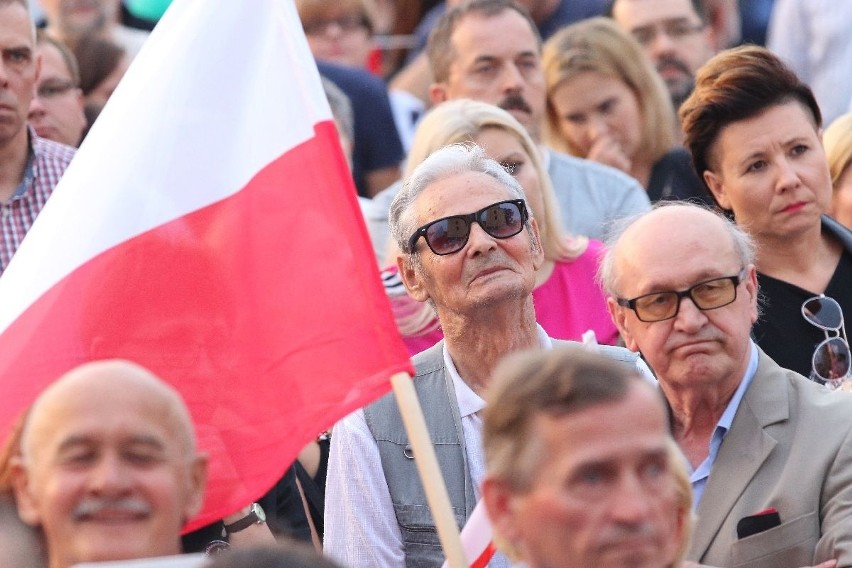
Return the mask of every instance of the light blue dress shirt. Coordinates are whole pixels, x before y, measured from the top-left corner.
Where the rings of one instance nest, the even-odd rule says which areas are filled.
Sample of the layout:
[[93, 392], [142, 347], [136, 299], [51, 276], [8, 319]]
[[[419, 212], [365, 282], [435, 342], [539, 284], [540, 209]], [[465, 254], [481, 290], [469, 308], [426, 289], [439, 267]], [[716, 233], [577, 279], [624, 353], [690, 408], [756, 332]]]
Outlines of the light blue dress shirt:
[[749, 362], [743, 378], [714, 429], [709, 446], [709, 453], [707, 457], [690, 475], [693, 492], [693, 508], [697, 509], [717, 455], [724, 439], [731, 427], [734, 418], [744, 395], [752, 381], [758, 367], [758, 353], [756, 345], [750, 341], [751, 352]]

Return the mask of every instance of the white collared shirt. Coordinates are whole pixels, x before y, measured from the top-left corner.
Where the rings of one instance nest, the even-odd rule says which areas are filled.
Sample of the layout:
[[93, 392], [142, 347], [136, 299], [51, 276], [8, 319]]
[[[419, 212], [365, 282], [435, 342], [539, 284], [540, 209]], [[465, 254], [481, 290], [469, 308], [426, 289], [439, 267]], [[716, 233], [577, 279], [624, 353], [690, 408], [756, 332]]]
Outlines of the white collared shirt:
[[[324, 553], [348, 568], [404, 568], [405, 561], [402, 537], [383, 471], [378, 447], [366, 423], [363, 410], [358, 410], [340, 421], [334, 428], [330, 453], [325, 497], [324, 542]], [[446, 368], [453, 381], [466, 447], [466, 455], [477, 501], [481, 495], [479, 489], [485, 470], [482, 442], [482, 422], [479, 413], [486, 404], [460, 377], [444, 344], [443, 355]], [[506, 557], [498, 553], [489, 564], [489, 568], [503, 568], [511, 565]], [[538, 325], [539, 344], [543, 349], [552, 349], [552, 341]]]

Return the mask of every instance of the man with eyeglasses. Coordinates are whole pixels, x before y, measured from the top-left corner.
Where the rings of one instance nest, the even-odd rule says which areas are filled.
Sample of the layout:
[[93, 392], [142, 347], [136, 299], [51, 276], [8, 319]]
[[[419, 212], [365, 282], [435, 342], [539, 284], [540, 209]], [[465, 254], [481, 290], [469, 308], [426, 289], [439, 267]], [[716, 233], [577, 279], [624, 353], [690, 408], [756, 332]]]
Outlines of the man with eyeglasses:
[[29, 108], [28, 120], [38, 136], [74, 147], [79, 146], [88, 123], [84, 111], [84, 99], [79, 85], [80, 81], [79, 70], [74, 55], [65, 45], [39, 31], [36, 44], [36, 53], [41, 59], [42, 64], [40, 76], [36, 84], [36, 91]]
[[[415, 299], [432, 304], [444, 333], [444, 340], [413, 358], [417, 372], [414, 382], [460, 528], [480, 498], [479, 484], [484, 473], [480, 412], [484, 407], [483, 395], [499, 358], [510, 352], [537, 347], [547, 349], [562, 342], [551, 340], [536, 322], [531, 291], [544, 256], [537, 225], [525, 203], [523, 191], [516, 180], [477, 146], [453, 145], [438, 150], [418, 166], [397, 195], [391, 207], [391, 230], [400, 251], [396, 260], [406, 289]], [[417, 472], [406, 433], [395, 401], [391, 394], [342, 420], [333, 431], [326, 491], [325, 552], [349, 568], [439, 567], [444, 560], [434, 524]], [[600, 346], [600, 353], [648, 372], [634, 354], [622, 348]], [[493, 560], [490, 566], [508, 566], [505, 556]]]
[[[432, 104], [436, 105], [449, 100], [470, 99], [495, 105], [507, 111], [523, 125], [535, 142], [541, 143], [546, 104], [545, 79], [541, 59], [542, 42], [535, 22], [524, 7], [510, 0], [465, 0], [447, 11], [432, 31], [427, 48], [433, 82], [429, 90]], [[614, 219], [644, 211], [650, 207], [647, 193], [635, 179], [614, 168], [561, 153], [541, 145], [541, 157], [553, 184], [565, 231], [598, 239], [602, 238], [607, 223]], [[394, 185], [376, 196], [368, 220], [378, 233], [387, 226], [387, 210], [399, 186]]]
[[35, 51], [35, 30], [31, 21], [26, 0], [0, 0], [0, 275], [4, 271], [74, 155], [72, 148], [43, 139], [28, 127], [27, 118], [40, 68], [40, 58]]
[[696, 70], [714, 55], [714, 30], [706, 21], [702, 0], [612, 0], [608, 13], [621, 28], [632, 35], [639, 43], [660, 74], [667, 86], [676, 109], [693, 91]]
[[754, 244], [748, 235], [719, 214], [691, 204], [675, 203], [659, 207], [629, 223], [613, 239], [599, 271], [611, 313], [629, 349], [642, 353], [656, 375], [670, 409], [673, 434], [690, 465], [697, 521], [688, 558], [705, 565], [794, 568], [824, 561], [826, 566], [852, 566], [852, 399], [778, 366], [750, 338], [751, 327], [759, 316]]

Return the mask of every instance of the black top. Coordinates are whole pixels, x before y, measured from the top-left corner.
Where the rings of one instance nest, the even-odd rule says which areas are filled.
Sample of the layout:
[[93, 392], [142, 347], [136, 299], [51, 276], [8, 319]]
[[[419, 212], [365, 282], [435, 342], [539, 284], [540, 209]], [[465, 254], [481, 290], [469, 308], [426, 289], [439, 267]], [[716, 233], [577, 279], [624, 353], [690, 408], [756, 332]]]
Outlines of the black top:
[[[801, 305], [807, 300], [819, 294], [763, 274], [757, 273], [761, 296], [764, 300], [764, 312], [753, 329], [753, 336], [760, 347], [781, 366], [796, 371], [806, 377], [810, 376], [814, 349], [826, 336], [824, 331], [806, 321], [801, 313]], [[836, 300], [840, 305], [845, 315], [852, 314], [852, 243], [852, 233], [832, 220], [823, 218], [823, 230], [838, 238], [844, 245], [844, 251], [824, 294]]]
[[366, 184], [366, 175], [372, 171], [399, 165], [405, 157], [404, 150], [395, 123], [387, 89], [383, 80], [363, 69], [318, 61], [317, 66], [321, 75], [329, 79], [341, 89], [349, 99], [352, 107], [354, 134], [352, 152], [352, 173], [359, 195], [368, 196]]
[[698, 178], [693, 167], [690, 155], [687, 150], [680, 146], [669, 151], [653, 165], [647, 189], [648, 196], [651, 202], [655, 202], [663, 200], [688, 200], [711, 207], [716, 207], [715, 202], [703, 181]]
[[[311, 534], [303, 503], [296, 484], [297, 475], [306, 495], [314, 524], [321, 539], [324, 531], [323, 522], [324, 495], [329, 449], [329, 441], [325, 439], [320, 441], [320, 464], [316, 476], [312, 479], [298, 461], [294, 462], [272, 489], [257, 501], [267, 515], [267, 524], [271, 532], [277, 537], [285, 537], [311, 544]], [[223, 537], [223, 523], [218, 521], [183, 536], [182, 545], [184, 553], [203, 552], [210, 543], [217, 540], [228, 540]]]

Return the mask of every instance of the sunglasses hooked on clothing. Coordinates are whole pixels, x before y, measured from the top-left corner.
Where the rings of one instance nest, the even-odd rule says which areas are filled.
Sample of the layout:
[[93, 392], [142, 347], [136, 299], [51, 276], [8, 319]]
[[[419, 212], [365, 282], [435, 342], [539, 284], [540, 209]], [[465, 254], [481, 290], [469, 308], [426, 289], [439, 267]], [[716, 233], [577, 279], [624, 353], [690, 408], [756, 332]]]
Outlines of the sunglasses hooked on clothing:
[[498, 239], [505, 239], [520, 234], [528, 218], [528, 212], [523, 199], [503, 201], [489, 205], [473, 213], [446, 217], [428, 223], [417, 229], [410, 238], [408, 244], [409, 252], [414, 252], [418, 240], [422, 236], [433, 253], [437, 255], [448, 255], [463, 249], [468, 241], [473, 223], [477, 223], [489, 235]]
[[[837, 301], [824, 295], [820, 295], [809, 299], [802, 304], [801, 311], [805, 320], [824, 331], [826, 337], [815, 349], [812, 359], [812, 366], [811, 379], [835, 389], [843, 386], [843, 382], [849, 375], [852, 358], [846, 334], [842, 309]], [[829, 336], [830, 331], [838, 335]]]

